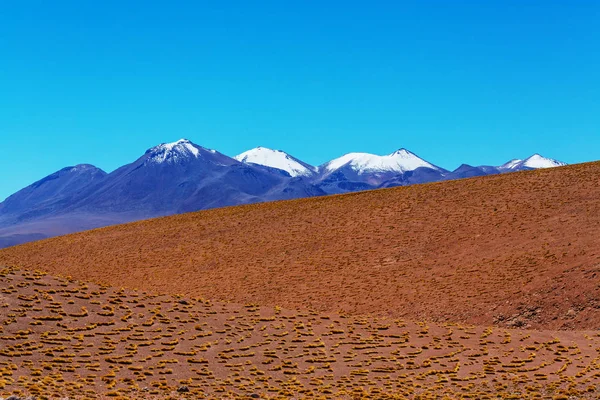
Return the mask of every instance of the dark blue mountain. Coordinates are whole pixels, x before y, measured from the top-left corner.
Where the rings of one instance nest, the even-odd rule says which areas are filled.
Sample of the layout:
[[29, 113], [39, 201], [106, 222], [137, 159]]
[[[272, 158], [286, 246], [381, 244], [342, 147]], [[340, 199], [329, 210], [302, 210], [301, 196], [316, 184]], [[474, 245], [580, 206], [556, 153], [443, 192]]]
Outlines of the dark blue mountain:
[[36, 182], [12, 195], [0, 204], [0, 227], [37, 218], [57, 212], [69, 206], [72, 197], [94, 183], [101, 181], [107, 174], [96, 166], [85, 164], [64, 168]]
[[462, 164], [456, 169], [448, 174], [444, 177], [446, 180], [467, 178], [500, 173], [496, 167], [482, 166], [473, 166], [466, 164]]
[[363, 180], [359, 175], [349, 169], [348, 171], [334, 171], [321, 175], [317, 181], [317, 186], [322, 190], [328, 194], [336, 194], [374, 189], [378, 185], [368, 183], [368, 181], [372, 181], [375, 183], [378, 179], [372, 176], [365, 182]]
[[406, 172], [384, 182], [378, 187], [382, 188], [386, 188], [400, 186], [404, 186], [416, 184], [435, 182], [445, 179], [447, 171], [439, 169], [435, 169], [424, 167], [420, 167], [414, 170]]

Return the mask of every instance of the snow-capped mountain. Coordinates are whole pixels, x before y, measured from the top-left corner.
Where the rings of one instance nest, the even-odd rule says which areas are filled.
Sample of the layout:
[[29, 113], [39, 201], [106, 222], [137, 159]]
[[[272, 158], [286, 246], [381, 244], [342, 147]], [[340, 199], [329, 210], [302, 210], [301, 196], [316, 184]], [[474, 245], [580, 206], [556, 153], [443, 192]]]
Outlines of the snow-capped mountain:
[[309, 177], [313, 175], [317, 172], [317, 168], [306, 163], [280, 150], [274, 150], [263, 147], [258, 147], [242, 153], [233, 158], [243, 163], [249, 163], [261, 165], [285, 171], [292, 177]]
[[197, 159], [202, 157], [214, 160], [225, 157], [229, 160], [229, 157], [217, 152], [216, 150], [208, 149], [193, 143], [187, 139], [182, 139], [171, 143], [163, 143], [147, 150], [145, 154], [145, 163], [153, 163], [157, 164], [166, 163], [175, 163], [188, 161], [191, 159]]
[[204, 148], [184, 138], [175, 142], [160, 144], [149, 149], [136, 160], [108, 174], [92, 165], [83, 164], [62, 169], [21, 190], [0, 203], [0, 248], [43, 238], [109, 225], [160, 216], [211, 208], [267, 201], [308, 197], [477, 176], [565, 165], [564, 163], [535, 154], [525, 160], [515, 159], [499, 167], [463, 165], [451, 172], [437, 166], [404, 149], [382, 156], [365, 153], [349, 153], [316, 168], [282, 151], [259, 147], [243, 153], [233, 158], [214, 150]]
[[556, 160], [544, 157], [536, 153], [528, 158], [524, 160], [518, 159], [514, 159], [506, 163], [499, 167], [499, 171], [500, 170], [504, 172], [509, 171], [515, 171], [527, 169], [535, 169], [550, 168], [567, 165], [566, 163]]
[[206, 148], [193, 143], [187, 139], [181, 139], [171, 143], [163, 143], [148, 149], [140, 159], [144, 161], [144, 165], [148, 166], [153, 164], [157, 165], [162, 164], [181, 164], [192, 163], [198, 160], [211, 163], [218, 164], [229, 165], [233, 162], [231, 158], [215, 150]]
[[366, 153], [350, 153], [329, 162], [319, 167], [319, 184], [322, 189], [331, 194], [362, 190], [379, 187], [387, 187], [435, 181], [441, 179], [446, 171], [424, 160], [406, 149], [401, 149], [391, 154], [382, 156]]
[[372, 172], [390, 172], [403, 173], [409, 171], [413, 171], [419, 168], [428, 168], [436, 170], [441, 170], [440, 168], [420, 158], [411, 152], [403, 148], [391, 154], [382, 156], [366, 153], [350, 153], [324, 164], [321, 169], [325, 172], [332, 172], [347, 167], [355, 171], [359, 174], [364, 174]]

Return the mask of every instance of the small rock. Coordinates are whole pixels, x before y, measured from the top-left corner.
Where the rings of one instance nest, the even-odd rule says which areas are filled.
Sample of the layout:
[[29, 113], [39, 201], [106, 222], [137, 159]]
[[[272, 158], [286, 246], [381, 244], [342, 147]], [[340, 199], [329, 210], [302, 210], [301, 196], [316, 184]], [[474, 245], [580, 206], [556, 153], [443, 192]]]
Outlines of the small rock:
[[179, 300], [178, 303], [183, 305], [187, 305], [189, 304], [187, 300]]
[[177, 392], [182, 393], [187, 393], [189, 392], [189, 388], [186, 386], [180, 386], [177, 390]]
[[521, 328], [525, 326], [526, 325], [525, 321], [524, 321], [519, 318], [514, 318], [514, 319], [506, 323], [509, 327]]
[[9, 396], [6, 400], [21, 400], [21, 398], [17, 396], [11, 395], [13, 396]]
[[251, 394], [250, 397], [254, 399], [260, 398], [261, 397], [257, 394]]

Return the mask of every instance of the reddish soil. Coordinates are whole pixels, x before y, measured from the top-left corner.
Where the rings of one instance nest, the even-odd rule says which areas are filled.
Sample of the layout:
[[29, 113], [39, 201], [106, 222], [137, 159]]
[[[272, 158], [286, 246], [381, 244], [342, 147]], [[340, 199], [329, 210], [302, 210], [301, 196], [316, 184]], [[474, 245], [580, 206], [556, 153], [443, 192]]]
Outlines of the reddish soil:
[[416, 398], [420, 399], [459, 398], [545, 398], [549, 399], [596, 398], [600, 395], [600, 338], [597, 332], [541, 331], [475, 327], [462, 324], [411, 322], [396, 318], [360, 317], [312, 312], [299, 312], [253, 304], [239, 305], [171, 295], [153, 295], [135, 290], [119, 289], [50, 276], [41, 273], [4, 268], [0, 273], [0, 395], [34, 395], [40, 398], [140, 397], [169, 398], [249, 398], [253, 395], [262, 398]]
[[600, 319], [600, 162], [573, 166], [342, 195], [211, 210], [105, 228], [0, 250], [0, 264], [43, 270], [80, 279], [161, 293], [182, 294], [219, 300], [331, 312], [385, 316], [393, 318], [552, 329], [575, 329], [598, 328]]

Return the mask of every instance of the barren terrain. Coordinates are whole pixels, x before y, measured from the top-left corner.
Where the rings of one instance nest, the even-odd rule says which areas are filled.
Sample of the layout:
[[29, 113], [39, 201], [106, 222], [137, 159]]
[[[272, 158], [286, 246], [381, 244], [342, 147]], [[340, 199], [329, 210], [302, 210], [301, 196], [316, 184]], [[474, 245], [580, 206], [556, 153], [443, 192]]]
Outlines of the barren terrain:
[[6, 268], [0, 271], [0, 395], [32, 395], [55, 398], [63, 397], [226, 398], [347, 398], [494, 398], [597, 398], [600, 393], [600, 338], [597, 332], [585, 332], [516, 330], [451, 323], [412, 322], [397, 318], [363, 317], [332, 313], [302, 312], [250, 304], [239, 305], [183, 296], [156, 295], [134, 290], [112, 288], [33, 272]]
[[162, 293], [176, 293], [238, 303], [254, 302], [266, 306], [280, 305], [287, 308], [374, 315], [432, 321], [448, 321], [487, 325], [557, 329], [596, 328], [600, 323], [600, 162], [573, 166], [317, 198], [243, 206], [199, 212], [110, 227], [22, 245], [0, 251], [0, 264], [39, 269], [80, 279]]

